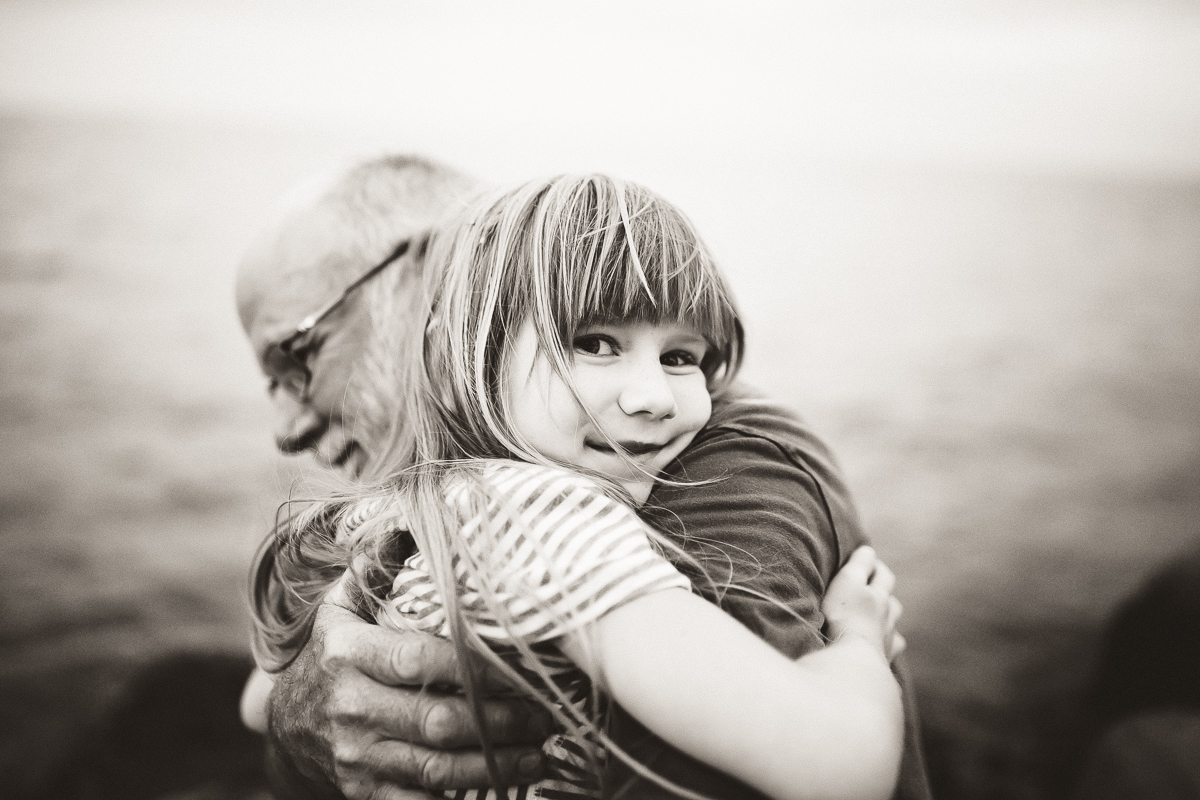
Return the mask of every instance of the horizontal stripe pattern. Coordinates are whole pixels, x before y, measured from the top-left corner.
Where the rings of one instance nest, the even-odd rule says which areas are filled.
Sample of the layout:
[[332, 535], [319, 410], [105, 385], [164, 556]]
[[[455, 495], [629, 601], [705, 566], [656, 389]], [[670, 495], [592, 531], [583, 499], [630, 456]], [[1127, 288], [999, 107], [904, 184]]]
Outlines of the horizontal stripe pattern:
[[[691, 589], [689, 581], [654, 549], [644, 524], [629, 507], [605, 495], [592, 481], [572, 472], [520, 462], [495, 460], [481, 463], [478, 484], [464, 479], [456, 481], [444, 493], [449, 507], [457, 512], [467, 556], [455, 556], [453, 566], [460, 591], [459, 603], [465, 622], [537, 686], [542, 680], [513, 646], [518, 639], [533, 647], [538, 661], [576, 708], [589, 707], [592, 687], [581, 670], [547, 642], [597, 620], [607, 612], [639, 596], [671, 588]], [[510, 788], [504, 796], [511, 799], [599, 797], [599, 782], [594, 767], [604, 759], [601, 748], [578, 737], [558, 734], [546, 741], [547, 776], [536, 785]], [[450, 637], [445, 608], [423, 553], [408, 558], [394, 582], [380, 623]], [[500, 800], [495, 790], [464, 790], [444, 794], [460, 800]]]
[[[590, 623], [635, 597], [669, 588], [690, 588], [689, 581], [652, 547], [644, 524], [629, 507], [603, 494], [590, 480], [566, 471], [525, 463], [492, 461], [483, 468], [483, 483], [489, 496], [482, 498], [464, 481], [447, 492], [447, 501], [465, 520], [459, 528], [478, 571], [470, 570], [461, 556], [453, 560], [461, 592], [459, 601], [465, 620], [485, 639], [500, 645], [519, 639], [529, 643], [548, 641]], [[449, 622], [423, 553], [417, 553], [407, 561], [393, 583], [387, 610], [397, 624], [449, 637]], [[486, 509], [483, 513], [472, 513], [482, 500]], [[485, 600], [490, 594], [495, 608]]]

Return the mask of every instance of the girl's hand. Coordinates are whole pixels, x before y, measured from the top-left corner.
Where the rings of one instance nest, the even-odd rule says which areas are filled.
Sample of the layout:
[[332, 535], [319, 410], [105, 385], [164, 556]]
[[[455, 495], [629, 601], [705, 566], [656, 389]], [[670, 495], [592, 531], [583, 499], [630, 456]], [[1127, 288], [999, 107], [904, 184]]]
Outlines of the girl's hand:
[[906, 640], [895, 629], [902, 612], [902, 606], [892, 593], [895, 583], [895, 576], [869, 546], [862, 546], [855, 551], [849, 560], [831, 581], [822, 604], [831, 638], [835, 640], [847, 635], [858, 635], [879, 649], [889, 663], [906, 649]]

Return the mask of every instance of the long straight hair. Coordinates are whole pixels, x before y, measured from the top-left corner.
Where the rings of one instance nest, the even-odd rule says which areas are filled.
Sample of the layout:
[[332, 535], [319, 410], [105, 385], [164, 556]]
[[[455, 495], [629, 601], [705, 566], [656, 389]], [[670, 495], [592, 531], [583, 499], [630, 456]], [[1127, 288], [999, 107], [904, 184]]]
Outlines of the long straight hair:
[[440, 268], [427, 271], [432, 309], [425, 339], [425, 360], [444, 430], [451, 435], [444, 458], [495, 456], [545, 461], [512, 426], [507, 394], [501, 385], [512, 349], [507, 346], [525, 321], [532, 323], [539, 349], [570, 388], [571, 345], [577, 331], [591, 324], [617, 321], [686, 324], [704, 335], [710, 347], [702, 365], [712, 394], [719, 393], [733, 378], [741, 364], [744, 334], [732, 294], [712, 256], [689, 221], [677, 208], [640, 186], [595, 174], [531, 182], [498, 197], [482, 200], [451, 234], [434, 239], [429, 257]]
[[[481, 480], [480, 459], [504, 458], [564, 468], [538, 451], [516, 430], [505, 384], [513, 342], [520, 325], [533, 324], [539, 351], [580, 401], [571, 378], [572, 342], [580, 329], [601, 322], [680, 323], [703, 334], [709, 346], [701, 365], [711, 394], [719, 394], [734, 379], [743, 358], [744, 333], [732, 294], [716, 263], [689, 220], [671, 204], [640, 186], [598, 174], [538, 180], [481, 200], [422, 245], [426, 324], [421, 348], [401, 348], [412, 359], [401, 367], [407, 386], [398, 402], [397, 429], [374, 473], [388, 475], [378, 486], [310, 506], [283, 518], [257, 560], [254, 595], [260, 659], [279, 670], [291, 662], [309, 636], [317, 605], [337, 579], [353, 586], [347, 596], [368, 615], [386, 614], [387, 576], [396, 574], [396, 531], [408, 530], [422, 553], [445, 606], [450, 633], [468, 670], [466, 689], [474, 697], [477, 686], [469, 667], [481, 657], [546, 706], [565, 730], [594, 737], [650, 780], [664, 781], [620, 751], [588, 715], [571, 704], [543, 666], [532, 681], [496, 655], [463, 618], [459, 608], [462, 575], [476, 576], [489, 611], [511, 633], [513, 625], [500, 601], [489, 595], [487, 575], [500, 567], [506, 555], [486, 546], [468, 546], [460, 534], [462, 518], [446, 504], [448, 486], [465, 487], [479, 513], [504, 501]], [[651, 539], [675, 560], [691, 560], [666, 538], [651, 532]], [[541, 664], [528, 643], [513, 635], [512, 642], [527, 664]], [[628, 501], [623, 489], [600, 475], [592, 475], [603, 492]], [[493, 766], [490, 746], [484, 741], [484, 753]], [[672, 785], [682, 796], [695, 796]]]

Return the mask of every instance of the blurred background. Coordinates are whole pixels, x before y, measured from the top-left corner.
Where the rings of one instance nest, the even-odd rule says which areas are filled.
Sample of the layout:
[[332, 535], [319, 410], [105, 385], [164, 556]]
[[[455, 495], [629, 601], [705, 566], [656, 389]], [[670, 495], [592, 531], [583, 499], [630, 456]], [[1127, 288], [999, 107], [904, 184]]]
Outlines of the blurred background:
[[381, 150], [422, 152], [497, 183], [563, 171], [603, 170], [644, 182], [688, 211], [727, 267], [750, 325], [749, 379], [801, 410], [837, 452], [877, 547], [898, 575], [936, 792], [940, 798], [1047, 798], [1061, 795], [1079, 752], [1100, 625], [1150, 572], [1200, 543], [1200, 8], [1183, 0], [893, 2], [704, 4], [677, 2], [536, 3], [0, 0], [0, 792], [27, 792], [137, 666], [174, 651], [245, 654], [248, 628], [244, 590], [249, 557], [306, 461], [275, 456], [265, 390], [233, 311], [232, 278], [241, 252], [282, 195], [310, 174]]

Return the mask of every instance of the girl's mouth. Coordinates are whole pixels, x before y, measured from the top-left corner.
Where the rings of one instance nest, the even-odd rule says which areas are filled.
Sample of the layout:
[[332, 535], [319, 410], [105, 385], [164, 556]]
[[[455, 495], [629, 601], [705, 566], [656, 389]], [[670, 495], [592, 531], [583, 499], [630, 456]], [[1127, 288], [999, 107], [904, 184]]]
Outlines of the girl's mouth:
[[[634, 457], [644, 455], [662, 450], [667, 444], [632, 441], [619, 441], [617, 443], [623, 451]], [[605, 442], [585, 441], [585, 445], [598, 451], [609, 454], [615, 454], [616, 450]]]

